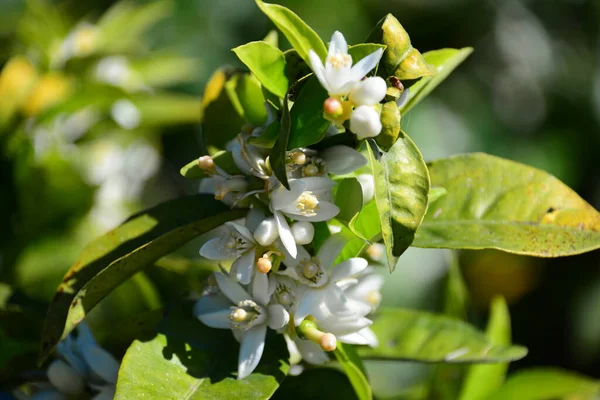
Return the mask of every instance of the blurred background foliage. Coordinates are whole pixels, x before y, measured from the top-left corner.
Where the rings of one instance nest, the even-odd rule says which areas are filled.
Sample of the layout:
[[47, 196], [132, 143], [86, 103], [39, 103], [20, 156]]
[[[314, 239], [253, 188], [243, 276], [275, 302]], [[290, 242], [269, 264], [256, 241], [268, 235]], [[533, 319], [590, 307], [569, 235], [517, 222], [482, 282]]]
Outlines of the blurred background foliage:
[[[202, 88], [214, 70], [224, 64], [242, 66], [230, 48], [264, 38], [272, 27], [251, 0], [197, 0], [117, 2], [109, 0], [3, 0], [0, 5], [0, 219], [3, 228], [0, 232], [0, 375], [9, 376], [6, 362], [13, 353], [36, 352], [40, 320], [62, 276], [88, 241], [118, 224], [131, 213], [164, 200], [196, 192], [197, 186], [178, 175], [179, 167], [202, 154], [198, 135]], [[413, 43], [422, 51], [445, 47], [473, 46], [476, 52], [434, 94], [403, 118], [403, 129], [416, 141], [427, 161], [461, 152], [483, 151], [545, 169], [564, 181], [595, 207], [600, 209], [600, 50], [599, 39], [600, 1], [593, 0], [457, 0], [283, 0], [277, 2], [293, 9], [325, 39], [336, 29], [344, 32], [350, 44], [364, 40], [376, 22], [391, 11], [410, 33]], [[401, 259], [395, 274], [389, 276], [383, 289], [384, 304], [457, 313], [484, 327], [491, 299], [500, 293], [508, 300], [513, 322], [513, 341], [529, 347], [529, 357], [510, 366], [514, 370], [533, 365], [560, 366], [600, 378], [600, 252], [562, 259], [536, 259], [491, 251], [459, 253], [411, 248]], [[158, 310], [169, 300], [184, 295], [190, 287], [198, 289], [208, 267], [199, 260], [197, 243], [191, 243], [175, 255], [139, 274], [104, 300], [90, 315], [90, 324], [98, 333], [138, 312]], [[391, 377], [389, 362], [369, 365], [375, 391], [384, 397], [417, 390], [438, 366], [395, 364]], [[7, 323], [18, 315], [24, 327], [14, 333]], [[32, 362], [22, 357], [24, 369]], [[281, 37], [280, 46], [290, 47]]]

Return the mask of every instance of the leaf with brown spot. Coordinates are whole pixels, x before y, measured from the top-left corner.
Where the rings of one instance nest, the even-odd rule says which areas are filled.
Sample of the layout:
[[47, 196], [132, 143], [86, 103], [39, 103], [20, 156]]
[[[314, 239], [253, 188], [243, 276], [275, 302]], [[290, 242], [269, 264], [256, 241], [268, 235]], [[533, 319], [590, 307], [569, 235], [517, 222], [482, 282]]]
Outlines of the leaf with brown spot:
[[243, 217], [246, 209], [237, 209], [231, 210], [224, 204], [207, 195], [196, 195], [166, 202], [133, 216], [112, 231], [90, 243], [84, 250], [80, 258], [66, 274], [48, 310], [43, 330], [40, 360], [45, 359], [54, 346], [78, 324], [97, 303], [123, 282], [142, 269], [196, 237], [219, 226], [227, 221]]
[[494, 248], [512, 253], [545, 257], [555, 257], [573, 255], [600, 248], [600, 213], [562, 182], [548, 173], [526, 165], [481, 153], [474, 153], [438, 160], [428, 164], [432, 185], [446, 188], [446, 194], [431, 205], [423, 222], [417, 231], [413, 245], [417, 247], [467, 249]]

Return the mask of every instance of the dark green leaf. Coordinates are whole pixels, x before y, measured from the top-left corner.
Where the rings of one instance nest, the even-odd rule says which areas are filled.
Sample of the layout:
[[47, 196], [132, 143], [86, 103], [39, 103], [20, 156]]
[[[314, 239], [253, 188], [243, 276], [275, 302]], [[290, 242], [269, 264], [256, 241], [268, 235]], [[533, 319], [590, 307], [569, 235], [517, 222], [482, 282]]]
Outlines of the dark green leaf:
[[357, 399], [356, 395], [346, 375], [336, 369], [328, 368], [315, 368], [306, 370], [299, 375], [287, 377], [272, 398], [275, 400], [306, 399], [337, 399], [352, 400]]
[[285, 97], [288, 87], [288, 79], [286, 75], [286, 60], [283, 52], [274, 46], [262, 41], [255, 41], [232, 49], [240, 59], [258, 79], [264, 87], [281, 98]]
[[595, 399], [600, 391], [600, 381], [595, 380], [572, 372], [555, 368], [536, 368], [518, 372], [511, 376], [507, 381], [500, 389], [490, 396], [485, 400], [549, 400], [566, 398]]
[[386, 248], [387, 258], [390, 271], [394, 270], [397, 259], [412, 243], [415, 233], [426, 213], [430, 183], [427, 168], [418, 149], [411, 139], [401, 131], [399, 137], [392, 147], [377, 160], [372, 148], [368, 146], [369, 157], [375, 183], [375, 200], [377, 205], [382, 234]]
[[279, 136], [281, 126], [279, 121], [274, 121], [266, 127], [263, 131], [260, 136], [256, 137], [249, 137], [249, 143], [255, 146], [266, 148], [273, 148]]
[[455, 69], [472, 53], [473, 49], [469, 47], [459, 49], [444, 49], [436, 50], [424, 53], [423, 56], [427, 62], [435, 67], [437, 71], [437, 75], [430, 77], [424, 77], [410, 87], [410, 98], [400, 109], [402, 115], [406, 113], [430, 93], [443, 81], [449, 76], [451, 72]]
[[448, 193], [433, 204], [417, 233], [413, 245], [419, 247], [474, 249], [494, 248], [512, 253], [546, 257], [556, 257], [576, 254], [600, 248], [600, 213], [577, 195], [574, 191], [546, 172], [519, 163], [480, 153], [455, 156], [429, 163], [432, 185], [445, 187]]
[[303, 78], [312, 73], [312, 71], [305, 61], [301, 58], [297, 51], [293, 49], [288, 49], [284, 53], [286, 60], [286, 75], [289, 82], [295, 82]]
[[[474, 365], [470, 367], [465, 378], [459, 400], [476, 400], [486, 398], [500, 387], [504, 381], [508, 367], [508, 362], [488, 365]], [[492, 301], [490, 316], [486, 331], [486, 336], [493, 344], [507, 346], [511, 345], [511, 331], [510, 316], [507, 304], [503, 298], [499, 297]]]
[[41, 358], [45, 358], [56, 344], [74, 328], [98, 302], [124, 281], [146, 266], [178, 248], [195, 237], [217, 227], [227, 221], [244, 216], [246, 210], [242, 209], [229, 210], [224, 204], [207, 195], [196, 195], [167, 202], [135, 215], [118, 227], [92, 242], [84, 250], [79, 260], [68, 271], [58, 289], [47, 313], [42, 339]]
[[525, 356], [527, 352], [525, 348], [518, 346], [509, 346], [494, 345], [485, 335], [466, 323], [446, 316], [404, 309], [383, 309], [378, 311], [374, 319], [374, 323], [371, 327], [378, 339], [380, 344], [375, 348], [359, 348], [359, 356], [366, 358], [431, 362], [460, 363], [467, 362], [481, 363], [490, 362], [503, 362], [517, 360]]
[[338, 342], [336, 350], [334, 352], [336, 358], [342, 367], [353, 387], [357, 396], [361, 400], [369, 400], [373, 398], [371, 388], [359, 357], [356, 354], [354, 349], [349, 345], [344, 345]]
[[280, 5], [265, 3], [260, 0], [256, 0], [257, 5], [261, 10], [277, 27], [286, 37], [292, 46], [306, 63], [309, 63], [308, 54], [311, 49], [322, 59], [326, 58], [327, 50], [323, 42], [317, 34], [299, 17], [289, 9]]
[[335, 218], [347, 225], [356, 217], [361, 210], [363, 201], [362, 194], [362, 189], [360, 184], [356, 178], [345, 178], [338, 182], [337, 189], [335, 196], [335, 203], [341, 210]]
[[283, 104], [282, 113], [279, 131], [279, 135], [273, 147], [273, 150], [269, 158], [271, 166], [275, 175], [282, 185], [286, 187], [289, 191], [290, 187], [287, 178], [286, 164], [288, 141], [289, 141], [291, 124], [290, 114], [288, 100], [288, 94], [285, 95]]
[[288, 372], [289, 366], [287, 361], [288, 355], [285, 343], [281, 335], [267, 335], [263, 356], [256, 370], [249, 376], [242, 380], [237, 380], [236, 376], [239, 347], [230, 330], [210, 329], [194, 318], [191, 304], [183, 305], [179, 305], [169, 312], [158, 328], [159, 333], [153, 337], [134, 341], [126, 353], [122, 363], [117, 384], [116, 398], [136, 399], [267, 399], [271, 397]]
[[324, 90], [316, 77], [314, 76], [308, 78], [306, 83], [302, 88], [291, 109], [291, 128], [288, 149], [304, 147], [317, 143], [323, 138], [330, 122], [323, 117], [323, 103], [328, 97], [328, 93]]

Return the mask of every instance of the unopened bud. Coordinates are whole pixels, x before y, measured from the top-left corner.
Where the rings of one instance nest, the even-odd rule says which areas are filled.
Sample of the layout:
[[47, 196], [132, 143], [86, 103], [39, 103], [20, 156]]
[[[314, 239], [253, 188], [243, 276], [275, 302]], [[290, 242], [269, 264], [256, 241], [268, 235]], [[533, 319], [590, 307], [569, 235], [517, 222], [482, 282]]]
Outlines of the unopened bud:
[[301, 151], [296, 151], [291, 153], [290, 157], [294, 164], [299, 165], [304, 165], [304, 164], [306, 161], [306, 155]]
[[384, 253], [382, 248], [383, 247], [378, 244], [372, 244], [366, 249], [366, 253], [370, 258], [374, 260], [378, 260], [382, 258]]
[[323, 106], [324, 113], [329, 117], [333, 119], [339, 118], [344, 112], [344, 108], [340, 100], [334, 97], [329, 97], [324, 101]]
[[319, 344], [322, 350], [329, 352], [335, 350], [337, 346], [337, 341], [336, 336], [330, 333], [324, 333], [321, 337], [319, 341]]
[[378, 307], [381, 302], [382, 298], [381, 294], [378, 290], [374, 290], [369, 293], [367, 297], [367, 300], [371, 306], [376, 307]]
[[272, 268], [272, 263], [270, 259], [268, 254], [264, 254], [263, 257], [262, 257], [258, 259], [256, 264], [256, 268], [260, 273], [265, 274], [269, 272]]

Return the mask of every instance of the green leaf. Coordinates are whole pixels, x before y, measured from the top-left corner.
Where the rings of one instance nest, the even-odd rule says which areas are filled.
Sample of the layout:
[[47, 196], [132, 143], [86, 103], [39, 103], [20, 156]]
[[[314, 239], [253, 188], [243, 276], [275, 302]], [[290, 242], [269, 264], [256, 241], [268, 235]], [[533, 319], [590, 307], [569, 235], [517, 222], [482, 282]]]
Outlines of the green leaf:
[[447, 193], [446, 189], [442, 187], [431, 187], [429, 193], [429, 204], [433, 203], [433, 202], [442, 197]]
[[238, 57], [250, 70], [257, 78], [264, 87], [281, 98], [285, 97], [288, 87], [288, 79], [286, 75], [286, 60], [283, 52], [274, 46], [262, 41], [255, 41], [232, 49]]
[[356, 178], [345, 178], [338, 182], [337, 189], [335, 196], [335, 204], [341, 209], [335, 218], [347, 225], [349, 225], [352, 220], [356, 218], [361, 210], [363, 201], [362, 196], [362, 189], [360, 184]]
[[469, 293], [460, 268], [457, 254], [451, 254], [451, 259], [445, 284], [444, 303], [444, 314], [453, 317], [466, 320], [469, 300]]
[[375, 199], [377, 206], [390, 272], [394, 270], [398, 258], [412, 243], [415, 233], [426, 213], [430, 183], [427, 168], [421, 154], [416, 146], [409, 137], [401, 131], [398, 139], [386, 154], [385, 152], [377, 161], [372, 148], [368, 145], [368, 151], [375, 184]]
[[[226, 172], [233, 175], [241, 173], [233, 160], [231, 152], [221, 151], [213, 155], [212, 158], [215, 164]], [[198, 163], [198, 159], [195, 159], [180, 169], [180, 174], [186, 178], [191, 179], [202, 179], [208, 176], [200, 167]]]
[[369, 400], [373, 398], [371, 388], [360, 359], [351, 345], [343, 345], [338, 341], [336, 349], [334, 352], [336, 358], [342, 367], [353, 387], [357, 396], [361, 400]]
[[400, 135], [401, 127], [401, 115], [398, 107], [395, 101], [390, 101], [383, 104], [380, 116], [382, 125], [382, 129], [379, 135], [376, 136], [375, 140], [379, 147], [386, 151], [390, 149]]
[[418, 231], [413, 245], [419, 247], [470, 249], [492, 248], [512, 253], [545, 257], [555, 257], [577, 254], [600, 248], [600, 213], [577, 195], [574, 191], [546, 172], [518, 163], [481, 153], [454, 156], [429, 163], [432, 185], [445, 187], [448, 193], [433, 204]]
[[466, 323], [446, 316], [411, 310], [387, 308], [379, 310], [374, 319], [374, 323], [371, 327], [378, 339], [380, 344], [377, 348], [362, 348], [357, 351], [363, 359], [379, 359], [402, 360], [425, 362], [465, 363], [505, 362], [517, 360], [525, 356], [527, 352], [525, 348], [518, 346], [511, 347], [493, 344], [485, 335]]
[[455, 70], [472, 52], [474, 48], [466, 47], [461, 49], [453, 49], [449, 48], [431, 51], [423, 54], [424, 59], [430, 64], [434, 66], [437, 71], [437, 75], [430, 77], [424, 77], [410, 87], [410, 98], [400, 109], [401, 113], [405, 114], [429, 94]]
[[170, 311], [160, 325], [156, 336], [134, 341], [125, 355], [119, 373], [115, 398], [134, 399], [266, 399], [270, 398], [286, 375], [289, 369], [287, 348], [282, 335], [268, 335], [261, 360], [255, 371], [243, 380], [236, 380], [239, 347], [230, 330], [213, 329], [207, 327], [193, 317], [192, 304], [185, 304]]
[[492, 395], [486, 398], [486, 400], [502, 400], [506, 399], [517, 400], [546, 400], [567, 398], [565, 397], [594, 400], [600, 391], [600, 381], [595, 380], [572, 372], [556, 368], [533, 368], [535, 369], [524, 370], [513, 374], [501, 388]]
[[289, 184], [287, 178], [286, 164], [288, 143], [290, 135], [291, 121], [288, 100], [289, 93], [285, 95], [283, 104], [282, 113], [279, 131], [279, 135], [273, 147], [273, 150], [269, 158], [271, 166], [276, 177], [283, 186], [290, 190]]
[[294, 103], [291, 110], [291, 125], [288, 149], [304, 147], [317, 143], [324, 137], [330, 122], [323, 117], [323, 103], [328, 97], [328, 93], [324, 90], [316, 77], [312, 76], [306, 81]]
[[342, 372], [332, 368], [313, 368], [309, 369], [305, 369], [300, 375], [287, 377], [272, 398], [275, 400], [304, 399], [337, 399], [352, 400], [357, 399], [356, 394], [347, 377]]
[[273, 148], [276, 142], [280, 132], [281, 126], [279, 121], [274, 121], [266, 127], [263, 131], [260, 136], [256, 137], [249, 137], [249, 143], [255, 146], [266, 148]]
[[[363, 43], [359, 44], [348, 46], [348, 52], [352, 58], [353, 65], [362, 59], [367, 56], [379, 49], [385, 50], [387, 46], [383, 44], [367, 43]], [[372, 73], [375, 74], [377, 73], [377, 66]]]
[[238, 101], [235, 105], [226, 89], [226, 82], [234, 76], [233, 70], [223, 68], [216, 71], [211, 77], [205, 87], [202, 99], [202, 115], [201, 119], [202, 135], [202, 141], [208, 153], [213, 154], [225, 148], [226, 143], [233, 139], [239, 132], [245, 121], [240, 115], [240, 110], [235, 107], [242, 108]]
[[[488, 365], [475, 365], [470, 367], [465, 378], [459, 399], [462, 400], [476, 400], [486, 398], [500, 387], [504, 381], [508, 367], [508, 362]], [[492, 300], [490, 315], [486, 332], [486, 337], [494, 344], [508, 346], [511, 344], [511, 331], [510, 316], [507, 304], [502, 297], [498, 297]]]
[[118, 227], [90, 243], [84, 250], [80, 258], [67, 272], [49, 307], [42, 336], [41, 359], [45, 358], [56, 344], [84, 319], [87, 313], [101, 300], [124, 281], [146, 266], [178, 248], [195, 237], [219, 226], [227, 221], [243, 217], [246, 210], [242, 209], [231, 210], [224, 204], [207, 195], [196, 195], [170, 201], [135, 215]]
[[301, 58], [297, 51], [293, 49], [288, 49], [284, 53], [286, 60], [286, 75], [289, 82], [295, 82], [303, 78], [312, 73], [312, 71], [305, 61]]
[[264, 104], [265, 102], [261, 86], [256, 77], [250, 74], [239, 74], [235, 82], [234, 94], [230, 93], [230, 98], [235, 96], [242, 112], [244, 119], [254, 126], [258, 127], [264, 125], [267, 120], [267, 111]]
[[351, 223], [350, 228], [343, 228], [342, 231], [348, 240], [335, 262], [341, 262], [350, 258], [357, 257], [372, 243], [381, 239], [381, 226], [376, 202], [373, 200], [363, 207], [358, 215]]
[[257, 5], [261, 10], [277, 27], [286, 37], [292, 46], [306, 63], [309, 63], [308, 52], [312, 49], [322, 60], [327, 56], [327, 49], [325, 45], [318, 35], [299, 17], [289, 9], [280, 5], [265, 3], [260, 0], [256, 0]]

